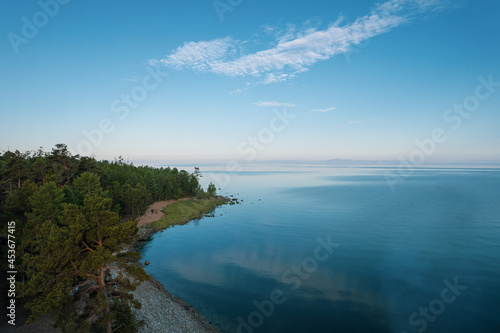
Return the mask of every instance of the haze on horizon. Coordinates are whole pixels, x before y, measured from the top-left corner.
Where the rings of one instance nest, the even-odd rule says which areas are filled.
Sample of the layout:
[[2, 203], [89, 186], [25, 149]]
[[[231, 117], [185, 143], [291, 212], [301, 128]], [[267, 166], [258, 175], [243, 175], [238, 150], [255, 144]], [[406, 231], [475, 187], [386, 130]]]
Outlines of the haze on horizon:
[[0, 150], [50, 150], [57, 143], [66, 143], [74, 154], [93, 155], [100, 160], [122, 156], [132, 161], [184, 162], [321, 161], [338, 159], [398, 161], [401, 157], [424, 162], [500, 163], [500, 53], [498, 16], [500, 2], [435, 0], [342, 1], [274, 2], [255, 1], [229, 5], [227, 1], [153, 2], [126, 1], [117, 5], [92, 0], [84, 2], [48, 0], [28, 3], [9, 0], [0, 3], [0, 74], [2, 129], [0, 136]]

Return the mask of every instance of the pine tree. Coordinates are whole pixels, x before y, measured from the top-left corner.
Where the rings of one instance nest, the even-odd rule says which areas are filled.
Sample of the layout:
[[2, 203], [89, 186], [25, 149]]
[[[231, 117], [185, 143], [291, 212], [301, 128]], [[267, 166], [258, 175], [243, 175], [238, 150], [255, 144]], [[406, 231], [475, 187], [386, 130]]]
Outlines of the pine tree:
[[[122, 223], [117, 213], [111, 211], [112, 200], [98, 195], [102, 190], [96, 187], [96, 193], [85, 196], [83, 207], [67, 204], [62, 215], [52, 219], [54, 208], [43, 211], [34, 209], [31, 218], [41, 223], [36, 234], [31, 241], [33, 251], [26, 253], [23, 258], [28, 279], [22, 286], [22, 294], [32, 298], [28, 305], [32, 312], [30, 322], [44, 314], [51, 314], [56, 320], [56, 324], [65, 332], [85, 332], [96, 326], [104, 327], [108, 333], [112, 331], [113, 325], [120, 326], [109, 307], [117, 300], [126, 307], [129, 303], [139, 308], [141, 304], [134, 300], [130, 292], [148, 277], [143, 268], [137, 264], [139, 253], [123, 251], [125, 247], [133, 242], [137, 234], [137, 225], [135, 221]], [[55, 183], [50, 183], [51, 190], [55, 187]]]
[[64, 208], [63, 206], [65, 197], [63, 192], [54, 182], [50, 182], [38, 188], [29, 199], [31, 207], [31, 210], [26, 213], [27, 220], [25, 229], [20, 240], [19, 248], [20, 252], [25, 250], [30, 252], [35, 251], [36, 239], [40, 232], [40, 229], [47, 220], [54, 224], [57, 224]]
[[26, 165], [26, 158], [31, 153], [27, 152], [23, 154], [17, 150], [13, 152], [8, 151], [4, 153], [4, 157], [6, 161], [5, 164], [6, 169], [5, 172], [6, 180], [8, 183], [9, 188], [9, 192], [12, 193], [13, 191], [13, 183], [17, 188], [21, 188], [21, 181], [24, 174], [24, 169]]
[[100, 178], [96, 174], [88, 172], [83, 172], [79, 177], [74, 180], [73, 184], [74, 188], [78, 191], [83, 195], [101, 195], [102, 190], [100, 182]]
[[216, 186], [212, 183], [210, 183], [207, 189], [207, 192], [210, 197], [214, 197], [216, 194]]
[[48, 158], [53, 161], [53, 167], [57, 174], [60, 169], [64, 178], [60, 180], [61, 186], [65, 177], [65, 179], [69, 185], [70, 179], [74, 174], [76, 172], [78, 155], [72, 156], [68, 149], [67, 145], [63, 144], [56, 144], [56, 148], [52, 148], [52, 153]]
[[[125, 216], [117, 215], [127, 213], [127, 218], [139, 216], [153, 200], [161, 200], [197, 195], [204, 198], [208, 195], [200, 188], [198, 179], [202, 176], [197, 167], [193, 175], [175, 168], [137, 167], [121, 158], [114, 162], [98, 161], [90, 157], [72, 156], [65, 144], [59, 144], [50, 152], [3, 152], [0, 156], [0, 216], [2, 220], [16, 220], [18, 265], [23, 281], [20, 286], [23, 304], [27, 304], [32, 311], [31, 321], [43, 314], [51, 314], [64, 332], [100, 332], [114, 328], [118, 332], [133, 332], [136, 326], [130, 316], [130, 305], [139, 306], [130, 293], [148, 275], [138, 263], [139, 253], [123, 251], [133, 240], [137, 232], [137, 221], [120, 222]], [[209, 189], [213, 196], [216, 192], [213, 183]]]
[[[13, 193], [6, 198], [3, 209], [4, 209], [6, 213], [5, 216], [6, 220], [13, 221], [18, 221], [24, 224], [26, 219], [25, 212], [31, 210], [31, 206], [30, 197], [36, 192], [37, 188], [36, 184], [32, 181], [28, 179], [29, 180], [24, 181], [20, 188], [13, 191]], [[24, 225], [19, 226], [21, 227]]]

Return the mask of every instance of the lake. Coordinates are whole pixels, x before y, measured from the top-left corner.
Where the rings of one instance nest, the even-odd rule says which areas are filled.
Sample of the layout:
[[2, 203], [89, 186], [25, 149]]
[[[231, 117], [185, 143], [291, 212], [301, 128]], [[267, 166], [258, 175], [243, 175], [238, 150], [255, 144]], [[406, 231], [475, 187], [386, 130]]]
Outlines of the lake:
[[397, 169], [390, 167], [336, 167], [321, 165], [262, 165], [243, 168], [241, 172], [228, 174], [223, 167], [212, 166], [202, 167], [202, 184], [217, 180], [224, 185], [219, 194], [233, 195], [244, 201], [239, 205], [218, 207], [213, 218], [204, 218], [157, 233], [142, 249], [142, 258], [152, 263], [145, 269], [175, 295], [184, 298], [222, 332], [481, 332], [500, 332], [500, 168], [419, 168], [402, 182], [389, 186], [385, 177]]

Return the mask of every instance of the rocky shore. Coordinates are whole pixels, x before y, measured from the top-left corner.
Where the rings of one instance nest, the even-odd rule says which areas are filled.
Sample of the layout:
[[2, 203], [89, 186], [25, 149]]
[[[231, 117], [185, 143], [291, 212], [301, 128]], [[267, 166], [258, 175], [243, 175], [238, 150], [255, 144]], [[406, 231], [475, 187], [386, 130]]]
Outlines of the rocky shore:
[[[200, 313], [190, 305], [182, 299], [173, 295], [165, 289], [163, 285], [152, 277], [151, 279], [142, 283], [133, 293], [135, 298], [140, 301], [142, 305], [141, 309], [136, 309], [132, 307], [132, 312], [138, 321], [143, 321], [143, 325], [139, 329], [139, 333], [218, 333], [217, 329], [210, 325]], [[32, 332], [43, 333], [61, 333], [59, 329], [53, 327], [54, 322], [50, 317], [44, 316], [31, 325], [27, 326], [8, 326], [0, 327], [0, 332], [23, 333], [28, 333]], [[27, 316], [24, 316], [24, 321]]]
[[207, 323], [204, 317], [184, 300], [173, 295], [165, 289], [163, 285], [152, 277], [151, 279], [142, 283], [133, 293], [135, 298], [140, 301], [142, 305], [142, 309], [131, 309], [137, 320], [143, 320], [144, 324], [140, 327], [139, 332], [142, 333], [156, 332], [167, 333], [173, 332], [178, 333], [214, 333], [219, 332], [214, 327]]

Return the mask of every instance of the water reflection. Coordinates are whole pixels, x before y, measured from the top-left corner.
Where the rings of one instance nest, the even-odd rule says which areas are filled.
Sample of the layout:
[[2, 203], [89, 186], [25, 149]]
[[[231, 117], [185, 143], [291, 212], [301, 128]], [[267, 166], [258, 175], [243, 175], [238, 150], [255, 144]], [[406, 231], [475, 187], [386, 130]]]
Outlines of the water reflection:
[[[244, 317], [256, 310], [253, 302], [266, 300], [274, 289], [282, 290], [287, 299], [256, 331], [265, 332], [412, 332], [417, 331], [409, 323], [409, 315], [438, 296], [443, 287], [443, 280], [457, 277], [471, 287], [434, 322], [430, 323], [427, 332], [464, 331], [498, 332], [499, 320], [493, 315], [500, 312], [500, 307], [495, 295], [500, 294], [498, 279], [500, 248], [498, 241], [500, 234], [500, 172], [493, 170], [434, 169], [418, 170], [415, 177], [403, 184], [394, 192], [385, 184], [383, 175], [387, 168], [350, 170], [346, 168], [313, 170], [302, 167], [292, 173], [268, 172], [235, 175], [226, 191], [230, 193], [238, 192], [245, 201], [243, 205], [219, 208], [226, 214], [168, 230], [156, 236], [143, 250], [143, 257], [151, 262], [147, 271], [161, 281], [171, 291], [191, 303], [221, 329], [234, 332], [237, 327], [236, 317]], [[302, 265], [304, 258], [313, 256], [318, 237], [328, 237], [341, 245], [326, 261], [318, 262], [317, 269], [300, 279], [300, 287], [282, 276], [296, 265]], [[475, 321], [464, 320], [465, 312]]]

